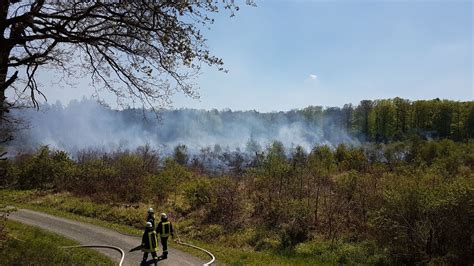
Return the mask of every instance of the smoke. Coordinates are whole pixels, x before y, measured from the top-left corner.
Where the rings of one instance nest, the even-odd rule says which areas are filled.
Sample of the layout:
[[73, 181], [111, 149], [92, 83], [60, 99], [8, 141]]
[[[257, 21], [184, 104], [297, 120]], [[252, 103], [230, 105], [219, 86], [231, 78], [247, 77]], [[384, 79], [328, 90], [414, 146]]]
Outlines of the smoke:
[[40, 107], [40, 111], [32, 110], [23, 110], [15, 115], [19, 117], [28, 123], [27, 129], [19, 131], [10, 148], [17, 151], [26, 151], [41, 145], [48, 145], [53, 148], [64, 150], [75, 155], [78, 151], [92, 148], [107, 151], [112, 151], [136, 148], [147, 144], [165, 154], [170, 154], [175, 146], [182, 144], [186, 145], [190, 153], [197, 154], [207, 147], [225, 151], [238, 150], [248, 152], [254, 152], [264, 148], [274, 141], [280, 141], [289, 150], [299, 145], [309, 152], [314, 146], [323, 144], [333, 146], [343, 143], [355, 144], [359, 143], [343, 130], [340, 121], [339, 116], [331, 114], [327, 115], [305, 115], [303, 111], [296, 110], [287, 112], [261, 113], [255, 111], [201, 110], [190, 109], [170, 110], [163, 111], [158, 120], [155, 113], [137, 109], [113, 110], [94, 101], [85, 99], [81, 101], [71, 101], [66, 107], [59, 103], [52, 105], [46, 104]]

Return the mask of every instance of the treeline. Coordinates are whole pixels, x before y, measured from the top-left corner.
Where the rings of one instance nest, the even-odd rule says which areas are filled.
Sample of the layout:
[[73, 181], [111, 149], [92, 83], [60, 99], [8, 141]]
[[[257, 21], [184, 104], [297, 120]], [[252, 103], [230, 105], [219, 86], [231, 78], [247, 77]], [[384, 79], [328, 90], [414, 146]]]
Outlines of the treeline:
[[[267, 146], [273, 140], [281, 141], [287, 148], [300, 145], [309, 150], [315, 145], [322, 144], [338, 145], [342, 143], [355, 144], [362, 142], [371, 142], [384, 143], [407, 140], [416, 135], [424, 139], [451, 139], [457, 141], [466, 141], [474, 136], [474, 102], [460, 102], [444, 100], [412, 101], [398, 98], [384, 100], [362, 101], [356, 107], [346, 103], [342, 108], [332, 107], [311, 106], [303, 109], [284, 112], [261, 113], [256, 111], [206, 110], [185, 109], [173, 110], [163, 110], [160, 114], [162, 120], [157, 120], [154, 113], [138, 109], [114, 110], [93, 101], [84, 100], [71, 102], [67, 107], [58, 104], [41, 106], [41, 113], [34, 110], [21, 110], [20, 116], [29, 122], [29, 128], [15, 132], [15, 140], [8, 143], [7, 150], [11, 153], [28, 150], [34, 147], [47, 144], [74, 154], [79, 150], [93, 147], [113, 151], [120, 149], [130, 149], [149, 144], [168, 154], [177, 144], [186, 144], [192, 153], [197, 153], [203, 147], [218, 145], [223, 149], [233, 150], [250, 148], [247, 152], [254, 153], [255, 148]], [[245, 147], [248, 142], [253, 145]]]
[[[167, 111], [163, 114], [171, 116], [176, 120], [182, 118], [178, 113], [188, 114], [211, 130], [218, 130], [227, 123], [231, 124], [236, 121], [243, 125], [249, 125], [252, 130], [253, 121], [249, 121], [249, 117], [254, 116], [262, 123], [265, 128], [273, 130], [275, 125], [288, 123], [303, 122], [320, 132], [323, 139], [328, 140], [332, 143], [343, 141], [339, 135], [337, 141], [332, 141], [340, 130], [362, 141], [383, 143], [406, 140], [414, 136], [418, 136], [427, 139], [451, 139], [457, 141], [464, 141], [474, 137], [474, 101], [464, 102], [437, 99], [412, 101], [398, 97], [393, 99], [369, 100], [363, 100], [358, 105], [346, 104], [341, 108], [335, 107], [310, 106], [303, 109], [297, 109], [286, 112], [261, 113], [254, 111], [233, 111], [229, 109], [220, 111], [216, 110], [207, 111], [183, 109], [174, 111]], [[258, 130], [252, 134], [258, 135]]]
[[384, 142], [404, 140], [413, 135], [417, 135], [429, 139], [439, 139], [446, 138], [458, 141], [463, 140], [467, 140], [474, 137], [474, 102], [458, 102], [438, 99], [428, 100], [411, 101], [399, 98], [371, 101], [367, 100], [361, 101], [359, 105], [354, 108], [350, 105], [346, 105], [341, 109], [334, 109], [330, 108], [325, 111], [339, 113], [339, 123], [350, 132], [368, 141]]
[[[385, 263], [406, 264], [426, 263], [464, 265], [473, 264], [474, 162], [474, 142], [455, 142], [451, 140], [431, 141], [414, 138], [408, 141], [385, 144], [370, 144], [360, 147], [353, 147], [342, 144], [333, 149], [327, 146], [316, 146], [309, 152], [298, 146], [288, 153], [281, 142], [274, 142], [260, 153], [250, 156], [243, 168], [230, 167], [225, 172], [217, 173], [207, 168], [203, 157], [189, 158], [184, 146], [177, 146], [172, 157], [161, 158], [149, 146], [141, 147], [136, 150], [111, 153], [90, 151], [79, 153], [77, 160], [72, 160], [67, 153], [43, 147], [33, 154], [19, 156], [11, 160], [0, 162], [5, 170], [0, 185], [14, 188], [65, 191], [103, 203], [149, 203], [172, 211], [182, 223], [181, 232], [210, 241], [217, 241], [227, 235], [239, 240], [250, 230], [255, 233], [245, 243], [256, 250], [289, 250], [301, 243], [323, 240], [335, 243], [376, 243], [376, 248], [368, 248], [367, 254], [373, 254], [378, 250], [386, 250], [388, 257]], [[137, 219], [136, 224], [142, 223], [140, 214], [127, 220]], [[237, 151], [231, 157], [239, 159]]]
[[319, 106], [306, 108], [295, 112], [299, 113], [322, 127], [326, 137], [330, 139], [331, 129], [336, 128], [343, 129], [351, 135], [362, 141], [383, 143], [406, 140], [414, 136], [419, 136], [425, 139], [450, 139], [458, 141], [467, 140], [474, 137], [474, 102], [460, 102], [440, 99], [411, 101], [397, 97], [393, 99], [372, 100], [363, 100], [356, 107], [349, 104], [344, 105], [343, 108], [333, 107], [324, 109]]

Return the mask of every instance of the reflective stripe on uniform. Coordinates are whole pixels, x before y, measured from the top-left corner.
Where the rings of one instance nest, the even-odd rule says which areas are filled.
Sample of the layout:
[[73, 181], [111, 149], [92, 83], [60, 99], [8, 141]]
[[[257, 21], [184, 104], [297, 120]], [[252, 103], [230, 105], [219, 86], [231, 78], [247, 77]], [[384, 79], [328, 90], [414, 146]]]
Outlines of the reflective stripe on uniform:
[[149, 246], [150, 245], [149, 249], [145, 249], [144, 251], [149, 252], [154, 252], [158, 251], [158, 245], [156, 236], [156, 232], [154, 231], [152, 231], [148, 233]]
[[170, 234], [170, 222], [162, 222], [162, 226], [161, 230], [160, 237], [168, 237]]

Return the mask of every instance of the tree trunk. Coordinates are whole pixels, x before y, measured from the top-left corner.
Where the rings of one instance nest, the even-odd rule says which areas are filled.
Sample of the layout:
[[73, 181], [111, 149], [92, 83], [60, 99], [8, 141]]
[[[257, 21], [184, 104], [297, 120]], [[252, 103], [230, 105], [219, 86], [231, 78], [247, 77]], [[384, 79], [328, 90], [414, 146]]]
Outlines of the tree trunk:
[[[6, 21], [8, 14], [8, 9], [11, 1], [5, 0], [0, 0], [0, 126], [2, 122], [6, 111], [7, 111], [6, 98], [6, 89], [10, 86], [7, 84], [8, 64], [8, 59], [10, 51], [12, 47], [11, 46], [4, 37], [5, 33], [6, 25]], [[16, 73], [12, 79], [13, 82], [16, 78]]]
[[302, 200], [303, 196], [303, 175], [300, 171], [299, 175], [300, 179], [299, 195], [299, 199]]
[[427, 240], [426, 247], [426, 253], [428, 254], [430, 261], [432, 258], [432, 247], [433, 233], [433, 229], [431, 228], [430, 227], [429, 236]]
[[[8, 53], [3, 49], [5, 48], [0, 48], [0, 101], [0, 124], [2, 123], [5, 113], [7, 110], [6, 96], [5, 93], [8, 86], [7, 84], [8, 62]], [[0, 45], [3, 46], [3, 44]]]
[[314, 215], [314, 223], [315, 227], [318, 227], [319, 223], [318, 216], [319, 200], [320, 185], [318, 184], [316, 192], [316, 199]]

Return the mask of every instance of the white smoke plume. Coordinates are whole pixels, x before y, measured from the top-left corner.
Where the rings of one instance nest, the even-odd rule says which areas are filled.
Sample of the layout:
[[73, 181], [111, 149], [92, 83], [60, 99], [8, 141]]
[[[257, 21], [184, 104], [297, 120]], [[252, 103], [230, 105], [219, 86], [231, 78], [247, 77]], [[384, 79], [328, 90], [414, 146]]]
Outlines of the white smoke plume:
[[133, 149], [147, 144], [165, 154], [169, 154], [177, 144], [185, 144], [190, 152], [197, 154], [204, 148], [209, 147], [214, 148], [217, 144], [224, 150], [236, 150], [254, 152], [250, 151], [256, 147], [266, 148], [274, 140], [282, 142], [286, 148], [290, 149], [299, 145], [309, 152], [314, 146], [324, 144], [334, 146], [342, 143], [355, 144], [359, 142], [347, 134], [338, 123], [337, 117], [324, 117], [317, 121], [304, 115], [297, 110], [286, 112], [262, 113], [251, 111], [210, 110], [212, 111], [190, 109], [166, 110], [161, 113], [161, 119], [157, 119], [155, 113], [134, 109], [129, 109], [120, 111], [111, 109], [91, 100], [71, 101], [65, 108], [59, 103], [41, 106], [40, 111], [30, 110], [23, 110], [16, 115], [28, 122], [28, 128], [17, 133], [16, 140], [12, 142], [10, 149], [17, 151], [31, 150], [41, 145], [49, 145], [53, 148], [64, 150], [74, 155], [77, 151], [92, 148], [107, 151], [115, 151], [119, 149]]

